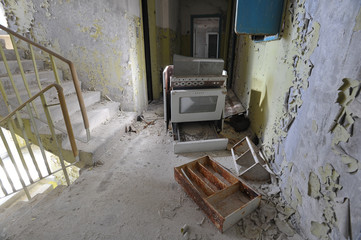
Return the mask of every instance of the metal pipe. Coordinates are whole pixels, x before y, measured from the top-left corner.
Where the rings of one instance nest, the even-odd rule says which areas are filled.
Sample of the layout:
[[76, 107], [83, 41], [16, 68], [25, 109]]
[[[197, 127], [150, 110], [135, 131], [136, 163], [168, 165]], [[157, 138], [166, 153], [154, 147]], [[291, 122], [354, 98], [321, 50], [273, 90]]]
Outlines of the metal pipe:
[[56, 64], [52, 55], [50, 53], [49, 55], [52, 66], [52, 70], [53, 68], [54, 76], [57, 84], [58, 83], [60, 86], [61, 84], [60, 80], [57, 69]]
[[13, 192], [15, 192], [16, 191], [12, 180], [10, 177], [10, 176], [4, 164], [2, 159], [1, 158], [0, 156], [0, 165], [2, 168], [11, 187]]
[[[79, 98], [78, 96], [79, 105], [80, 105], [81, 113], [83, 118], [84, 128], [86, 129], [87, 137], [87, 141], [91, 140], [90, 139], [90, 136], [89, 123], [87, 114], [83, 97]], [[74, 64], [72, 62], [68, 62], [69, 66], [73, 80], [74, 85], [77, 95], [80, 96], [82, 96], [81, 88], [75, 68]]]
[[67, 109], [65, 100], [65, 96], [64, 96], [62, 87], [59, 85], [54, 83], [46, 87], [42, 90], [29, 99], [24, 103], [19, 106], [13, 111], [5, 117], [0, 120], [0, 124], [4, 123], [6, 122], [20, 110], [26, 106], [26, 104], [27, 104], [43, 94], [50, 89], [50, 88], [55, 87], [58, 93], [60, 103], [62, 107], [62, 111], [64, 115], [64, 119], [69, 139], [72, 149], [74, 157], [78, 156], [78, 151], [76, 145], [72, 128], [70, 121], [70, 118]]
[[[36, 139], [42, 155], [48, 174], [52, 173], [51, 172], [47, 159], [44, 148], [42, 142], [40, 138], [40, 136], [35, 120], [33, 115], [31, 111], [29, 111], [30, 120], [32, 125], [34, 129]], [[39, 175], [41, 179], [43, 177], [39, 169], [40, 174]]]
[[8, 193], [3, 184], [1, 178], [0, 181], [0, 185], [1, 189], [5, 196], [9, 195], [8, 194]]
[[[11, 35], [10, 34], [10, 39], [11, 39], [14, 50], [19, 68], [21, 76], [22, 76], [23, 82], [29, 97], [31, 97], [32, 96], [28, 83], [26, 79], [25, 73], [23, 68], [18, 50], [16, 42], [13, 36]], [[32, 105], [34, 109], [36, 116], [39, 117], [39, 115], [36, 107], [33, 101], [32, 104]], [[6, 57], [2, 60], [5, 60], [4, 63], [7, 68], [8, 74], [9, 74], [10, 69], [8, 69], [6, 58]], [[21, 102], [20, 103], [21, 105]]]
[[21, 183], [23, 188], [26, 195], [29, 200], [31, 199], [31, 196], [26, 186], [22, 176], [21, 175], [19, 169], [8, 144], [3, 133], [3, 131], [1, 127], [0, 129], [0, 136], [8, 153], [10, 159], [15, 169], [19, 179]]
[[28, 178], [31, 184], [32, 183], [34, 182], [30, 175], [30, 173], [26, 162], [24, 157], [20, 146], [17, 138], [16, 137], [14, 129], [13, 124], [12, 122], [8, 122], [8, 127], [15, 145], [17, 151], [23, 166]]

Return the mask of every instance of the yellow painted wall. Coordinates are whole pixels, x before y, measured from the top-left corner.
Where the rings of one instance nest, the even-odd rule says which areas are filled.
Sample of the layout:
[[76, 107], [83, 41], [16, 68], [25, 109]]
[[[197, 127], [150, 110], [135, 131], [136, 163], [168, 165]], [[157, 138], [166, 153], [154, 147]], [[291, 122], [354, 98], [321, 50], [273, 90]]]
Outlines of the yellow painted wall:
[[187, 35], [181, 35], [181, 39], [180, 54], [186, 56], [192, 56], [191, 49], [191, 38], [190, 34], [185, 34]]
[[173, 55], [175, 54], [179, 54], [179, 48], [180, 40], [178, 37], [177, 33], [171, 29], [167, 28], [165, 28], [157, 27], [157, 37], [158, 59], [158, 66], [159, 70], [160, 68], [164, 69], [164, 67], [173, 63]]
[[[308, 76], [312, 69], [312, 64], [309, 60], [310, 56], [317, 44], [320, 26], [317, 22], [313, 22], [311, 26], [306, 30], [301, 27], [305, 24], [300, 23], [295, 17], [293, 23], [290, 11], [286, 11], [285, 19], [286, 23], [282, 38], [275, 41], [259, 43], [252, 41], [248, 35], [238, 37], [236, 49], [236, 57], [234, 71], [234, 88], [235, 92], [245, 106], [247, 106], [252, 129], [263, 141], [267, 146], [271, 146], [279, 140], [281, 136], [285, 136], [284, 126], [297, 115], [297, 109], [302, 105], [301, 90], [308, 88]], [[305, 10], [302, 2], [294, 8], [295, 16], [304, 14]], [[291, 87], [293, 90], [289, 101], [285, 104], [285, 97]], [[306, 46], [302, 49], [300, 46]]]

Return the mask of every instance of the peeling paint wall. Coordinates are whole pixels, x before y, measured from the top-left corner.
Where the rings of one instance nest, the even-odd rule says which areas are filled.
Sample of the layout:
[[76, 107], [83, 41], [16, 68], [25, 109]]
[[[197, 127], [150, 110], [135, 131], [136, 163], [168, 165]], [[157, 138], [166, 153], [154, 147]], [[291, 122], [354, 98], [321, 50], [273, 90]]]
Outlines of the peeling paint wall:
[[304, 237], [310, 239], [346, 239], [350, 233], [349, 218], [351, 222], [353, 239], [359, 236], [361, 227], [361, 173], [359, 169], [361, 165], [361, 116], [361, 96], [360, 92], [361, 70], [360, 46], [361, 38], [361, 3], [357, 1], [349, 1], [289, 0], [285, 12], [285, 25], [281, 40], [263, 43], [255, 43], [247, 36], [239, 36], [237, 41], [234, 77], [234, 91], [247, 107], [252, 128], [262, 140], [265, 154], [277, 176], [283, 197], [292, 209], [296, 210], [294, 216], [294, 224]]
[[80, 79], [84, 88], [99, 90], [105, 95], [116, 101], [120, 101], [122, 110], [141, 112], [147, 105], [143, 36], [140, 1], [126, 0], [119, 1], [113, 0], [109, 1], [61, 0], [11, 0], [3, 1], [10, 28], [22, 34], [26, 34], [39, 43], [59, 53], [74, 62]]

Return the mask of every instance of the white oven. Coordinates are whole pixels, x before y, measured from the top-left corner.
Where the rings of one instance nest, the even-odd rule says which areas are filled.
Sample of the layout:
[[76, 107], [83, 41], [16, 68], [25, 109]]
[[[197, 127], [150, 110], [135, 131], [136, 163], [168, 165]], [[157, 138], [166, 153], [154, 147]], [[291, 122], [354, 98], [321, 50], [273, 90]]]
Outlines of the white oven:
[[174, 153], [209, 151], [221, 150], [226, 149], [228, 142], [228, 138], [223, 138], [218, 133], [223, 129], [225, 101], [227, 92], [226, 87], [227, 73], [223, 69], [224, 65], [224, 61], [220, 59], [199, 59], [175, 55], [173, 60], [174, 66], [170, 65], [166, 67], [163, 73], [164, 114], [166, 127], [172, 130], [172, 134], [174, 141]]
[[177, 90], [173, 90], [170, 92], [171, 108], [171, 119], [173, 123], [206, 121], [217, 120], [222, 119], [222, 114], [224, 109], [226, 92], [225, 88], [221, 87], [222, 88], [204, 89], [197, 89]]

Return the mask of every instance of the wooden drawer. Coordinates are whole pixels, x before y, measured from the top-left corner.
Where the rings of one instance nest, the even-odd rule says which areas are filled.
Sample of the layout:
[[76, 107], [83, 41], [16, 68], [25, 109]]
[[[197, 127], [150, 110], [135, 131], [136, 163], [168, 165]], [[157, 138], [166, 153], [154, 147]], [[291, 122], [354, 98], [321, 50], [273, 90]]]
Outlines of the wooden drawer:
[[260, 205], [261, 196], [248, 186], [216, 162], [211, 160], [209, 156], [205, 156], [196, 160], [178, 167], [174, 168], [175, 179], [183, 188], [186, 192], [198, 205], [221, 232], [225, 231], [244, 217], [256, 209]]

